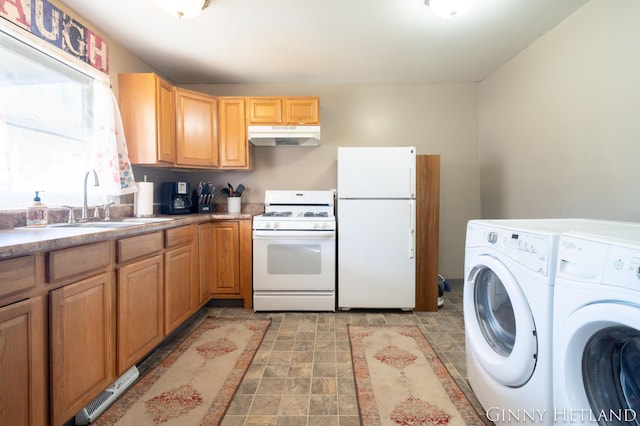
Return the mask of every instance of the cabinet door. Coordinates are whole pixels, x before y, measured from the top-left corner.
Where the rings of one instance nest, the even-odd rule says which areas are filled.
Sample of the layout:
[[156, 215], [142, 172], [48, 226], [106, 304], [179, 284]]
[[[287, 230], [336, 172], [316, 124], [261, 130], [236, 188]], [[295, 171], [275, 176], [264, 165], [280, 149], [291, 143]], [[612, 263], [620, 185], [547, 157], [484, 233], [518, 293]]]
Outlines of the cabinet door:
[[213, 223], [213, 257], [216, 261], [215, 274], [213, 278], [213, 293], [221, 295], [240, 295], [240, 276], [239, 225], [237, 221], [222, 221]]
[[177, 161], [176, 152], [175, 105], [173, 87], [164, 80], [157, 78], [156, 95], [157, 103], [156, 122], [158, 135], [157, 140], [157, 144], [158, 162], [174, 163]]
[[293, 97], [291, 98], [284, 98], [284, 115], [283, 120], [284, 124], [302, 125], [320, 124], [319, 113], [319, 97]]
[[283, 120], [282, 111], [282, 98], [278, 97], [254, 97], [250, 98], [247, 98], [247, 125], [273, 124], [281, 124]]
[[212, 287], [214, 272], [214, 270], [216, 263], [214, 259], [212, 250], [213, 240], [213, 225], [210, 223], [205, 223], [199, 225], [199, 281], [199, 299], [200, 303], [205, 303], [212, 292]]
[[188, 318], [197, 308], [197, 301], [199, 297], [196, 277], [193, 271], [197, 260], [193, 245], [189, 245], [171, 250], [165, 253], [165, 332], [166, 335]]
[[124, 131], [127, 141], [128, 154], [133, 164], [161, 164], [172, 165], [176, 162], [175, 129], [175, 105], [173, 87], [167, 82], [152, 73], [136, 73], [132, 74], [119, 74], [119, 105], [122, 118]]
[[252, 263], [253, 265], [252, 250], [253, 245], [252, 236], [252, 220], [241, 220], [238, 222], [239, 228], [239, 267], [240, 271], [239, 276], [240, 295], [244, 302], [244, 309], [251, 309], [253, 301], [253, 287], [252, 289], [253, 272]]
[[159, 255], [121, 267], [118, 271], [117, 314], [117, 375], [120, 376], [163, 340], [164, 334], [164, 305], [162, 256]]
[[246, 107], [245, 106], [245, 98], [218, 98], [219, 128], [220, 168], [233, 169], [249, 169], [251, 166], [249, 152], [249, 145], [247, 135], [247, 126], [245, 122]]
[[217, 139], [217, 125], [216, 121], [217, 113], [217, 102], [215, 97], [183, 89], [175, 88], [176, 104], [176, 128], [177, 164], [188, 166], [218, 167], [219, 163]]
[[46, 367], [47, 363], [46, 354], [46, 339], [47, 335], [44, 325], [45, 304], [42, 296], [0, 308], [0, 363], [3, 367], [0, 376], [0, 425], [42, 425], [47, 424], [47, 410]]
[[51, 408], [53, 424], [59, 425], [67, 421], [115, 380], [115, 359], [114, 308], [112, 274], [104, 273], [50, 292], [51, 339], [50, 343], [51, 361]]

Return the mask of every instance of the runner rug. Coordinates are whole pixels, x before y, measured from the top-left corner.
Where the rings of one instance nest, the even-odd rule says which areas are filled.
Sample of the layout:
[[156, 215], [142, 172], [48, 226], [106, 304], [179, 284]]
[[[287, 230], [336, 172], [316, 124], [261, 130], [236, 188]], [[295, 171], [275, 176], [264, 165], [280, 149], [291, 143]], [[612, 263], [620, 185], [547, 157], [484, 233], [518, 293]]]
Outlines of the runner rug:
[[418, 327], [414, 325], [363, 325], [348, 325], [358, 402], [362, 425], [366, 426], [381, 425], [484, 425], [465, 395], [459, 388]]
[[197, 327], [163, 360], [136, 383], [97, 419], [96, 425], [199, 425], [215, 425], [219, 424], [228, 406], [259, 346], [270, 324], [271, 320], [225, 320], [208, 317]]

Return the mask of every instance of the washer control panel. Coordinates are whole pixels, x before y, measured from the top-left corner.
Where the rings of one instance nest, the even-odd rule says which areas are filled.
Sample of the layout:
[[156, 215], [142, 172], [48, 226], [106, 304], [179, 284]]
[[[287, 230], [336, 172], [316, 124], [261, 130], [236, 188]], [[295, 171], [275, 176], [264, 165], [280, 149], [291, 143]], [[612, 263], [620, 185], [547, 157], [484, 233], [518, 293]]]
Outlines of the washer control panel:
[[515, 261], [536, 273], [544, 276], [548, 276], [551, 267], [550, 260], [553, 256], [552, 249], [552, 239], [550, 235], [497, 228], [474, 225], [472, 228], [468, 229], [467, 240], [467, 247], [479, 247], [481, 246], [490, 247], [511, 258]]
[[570, 280], [626, 288], [640, 292], [640, 248], [612, 244], [599, 241], [593, 241], [569, 235], [560, 237], [558, 256], [558, 277]]

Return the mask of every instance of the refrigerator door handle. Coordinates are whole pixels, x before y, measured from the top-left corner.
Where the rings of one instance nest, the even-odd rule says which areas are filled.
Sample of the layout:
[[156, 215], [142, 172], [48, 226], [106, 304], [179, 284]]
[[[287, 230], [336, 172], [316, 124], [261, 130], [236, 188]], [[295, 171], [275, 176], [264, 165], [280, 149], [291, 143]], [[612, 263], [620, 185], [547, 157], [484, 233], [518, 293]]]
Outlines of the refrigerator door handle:
[[409, 180], [410, 178], [409, 186], [412, 198], [416, 196], [416, 190], [415, 186], [416, 184], [416, 180], [414, 174], [415, 171], [413, 167], [410, 166], [409, 171]]
[[409, 204], [410, 213], [409, 230], [410, 235], [409, 248], [409, 257], [410, 259], [414, 258], [415, 254], [416, 232], [416, 203], [413, 199]]

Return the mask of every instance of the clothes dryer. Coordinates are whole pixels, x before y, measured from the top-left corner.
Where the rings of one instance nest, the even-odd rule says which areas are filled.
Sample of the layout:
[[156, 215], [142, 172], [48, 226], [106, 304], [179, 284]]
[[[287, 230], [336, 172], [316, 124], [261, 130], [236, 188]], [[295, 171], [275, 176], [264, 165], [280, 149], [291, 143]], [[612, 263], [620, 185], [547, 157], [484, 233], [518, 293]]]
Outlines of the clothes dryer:
[[560, 239], [554, 300], [554, 418], [558, 425], [593, 424], [608, 425], [640, 425], [640, 224], [630, 224], [626, 229], [611, 229], [595, 233], [566, 233]]
[[497, 424], [553, 424], [552, 331], [554, 288], [557, 246], [560, 233], [575, 229], [601, 229], [612, 222], [580, 219], [546, 219], [542, 220], [473, 220], [468, 223], [465, 254], [465, 274], [463, 307], [465, 327], [467, 374], [470, 385], [486, 412], [487, 417]]

